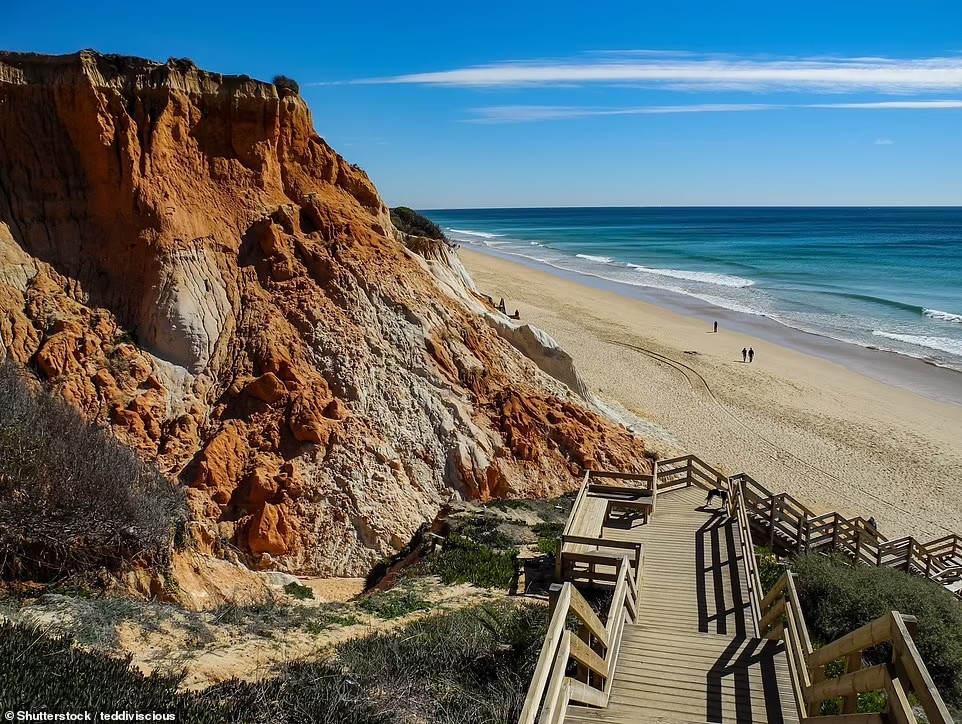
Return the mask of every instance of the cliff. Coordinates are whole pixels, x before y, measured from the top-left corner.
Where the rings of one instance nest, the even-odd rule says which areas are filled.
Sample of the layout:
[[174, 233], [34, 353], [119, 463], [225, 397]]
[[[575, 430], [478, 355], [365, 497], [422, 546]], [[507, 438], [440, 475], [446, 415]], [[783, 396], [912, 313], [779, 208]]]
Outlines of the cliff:
[[640, 442], [569, 388], [579, 386], [569, 360], [536, 330], [521, 330], [485, 305], [451, 253], [425, 242], [415, 252], [402, 243], [374, 186], [363, 171], [342, 159], [318, 135], [302, 98], [259, 81], [204, 72], [188, 61], [155, 62], [86, 52], [63, 57], [0, 53], [0, 334], [5, 354], [34, 368], [85, 414], [110, 424], [115, 434], [187, 486], [194, 538], [201, 551], [259, 566], [319, 575], [357, 575], [400, 547], [450, 497], [544, 496], [570, 490], [586, 466], [641, 471], [648, 468]]

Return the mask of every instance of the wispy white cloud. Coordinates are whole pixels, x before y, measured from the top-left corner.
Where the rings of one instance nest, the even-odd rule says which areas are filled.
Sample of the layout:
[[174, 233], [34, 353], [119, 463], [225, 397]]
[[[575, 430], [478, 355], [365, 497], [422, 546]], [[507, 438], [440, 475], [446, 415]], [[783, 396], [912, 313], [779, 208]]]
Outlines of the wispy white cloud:
[[957, 109], [962, 108], [962, 100], [937, 100], [911, 101], [902, 100], [898, 101], [843, 103], [811, 104], [807, 107], [824, 108], [831, 108], [878, 109]]
[[462, 87], [509, 87], [539, 85], [637, 84], [686, 90], [739, 90], [754, 91], [801, 90], [828, 92], [856, 92], [911, 93], [962, 89], [962, 56], [903, 59], [859, 57], [849, 58], [769, 58], [695, 55], [678, 51], [622, 51], [597, 52], [562, 61], [526, 62], [507, 62], [354, 81], [363, 84], [413, 84]]
[[625, 108], [601, 108], [566, 106], [557, 106], [517, 105], [484, 107], [471, 109], [475, 116], [466, 120], [475, 123], [511, 123], [556, 120], [602, 116], [648, 115], [663, 114], [721, 112], [746, 112], [778, 109], [784, 107], [776, 104], [695, 104], [691, 105], [651, 106]]
[[607, 116], [651, 115], [662, 114], [736, 112], [747, 112], [798, 109], [884, 110], [889, 109], [923, 110], [962, 109], [962, 100], [932, 100], [928, 101], [908, 101], [841, 103], [789, 104], [758, 103], [752, 104], [703, 104], [648, 106], [616, 108], [565, 106], [507, 105], [474, 108], [468, 111], [474, 115], [464, 120], [471, 123], [488, 124], [533, 122]]
[[886, 138], [877, 138], [874, 143], [874, 145], [894, 145], [894, 141], [890, 139]]

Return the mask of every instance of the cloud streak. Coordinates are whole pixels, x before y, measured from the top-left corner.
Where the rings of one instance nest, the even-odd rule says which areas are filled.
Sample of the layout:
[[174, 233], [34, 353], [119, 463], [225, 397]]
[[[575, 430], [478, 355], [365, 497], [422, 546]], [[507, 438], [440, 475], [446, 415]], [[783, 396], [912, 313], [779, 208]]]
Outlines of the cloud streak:
[[700, 56], [678, 51], [665, 53], [624, 50], [594, 53], [568, 60], [537, 62], [509, 62], [353, 81], [360, 84], [410, 84], [454, 87], [485, 88], [554, 85], [631, 84], [682, 90], [794, 91], [911, 93], [962, 90], [962, 56], [907, 59], [875, 58], [787, 58], [780, 59], [721, 56]]
[[474, 115], [464, 120], [471, 123], [490, 124], [535, 122], [611, 116], [653, 115], [690, 113], [749, 112], [802, 109], [884, 110], [888, 109], [925, 110], [962, 109], [962, 100], [933, 100], [929, 101], [906, 101], [843, 103], [790, 104], [757, 103], [753, 104], [703, 104], [648, 106], [620, 108], [609, 108], [565, 106], [512, 105], [484, 107], [469, 109]]

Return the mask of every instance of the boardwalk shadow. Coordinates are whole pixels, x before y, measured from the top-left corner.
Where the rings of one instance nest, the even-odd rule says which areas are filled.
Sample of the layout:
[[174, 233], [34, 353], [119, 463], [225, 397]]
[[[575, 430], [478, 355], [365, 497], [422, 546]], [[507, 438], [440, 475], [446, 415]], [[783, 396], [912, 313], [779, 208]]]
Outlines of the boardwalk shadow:
[[[719, 723], [725, 721], [723, 691], [727, 687], [734, 695], [735, 718], [726, 720], [748, 724], [752, 722], [765, 721], [775, 724], [784, 723], [777, 679], [775, 657], [785, 649], [780, 641], [762, 640], [751, 640], [735, 638], [708, 672], [707, 681], [706, 718], [709, 723]], [[764, 713], [753, 711], [753, 699], [751, 687], [753, 679], [756, 686], [760, 683], [762, 687], [762, 697], [755, 696], [755, 703], [764, 702]], [[758, 672], [753, 677], [752, 671]]]
[[735, 537], [735, 521], [716, 510], [711, 511], [716, 514], [707, 519], [695, 534], [695, 558], [698, 613], [698, 631], [705, 633], [714, 633], [746, 637], [746, 621], [750, 606], [744, 595], [742, 582], [743, 574], [740, 548]]

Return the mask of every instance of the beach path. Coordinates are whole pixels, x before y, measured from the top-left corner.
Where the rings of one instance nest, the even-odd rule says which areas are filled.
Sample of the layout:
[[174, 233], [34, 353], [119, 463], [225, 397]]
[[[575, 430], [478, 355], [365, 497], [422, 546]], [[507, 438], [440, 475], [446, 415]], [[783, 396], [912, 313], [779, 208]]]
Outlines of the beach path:
[[577, 724], [655, 722], [798, 722], [798, 717], [783, 642], [755, 638], [738, 528], [735, 521], [703, 506], [705, 490], [691, 486], [659, 495], [657, 512], [648, 523], [629, 530], [605, 529], [603, 536], [641, 542], [644, 546], [644, 573], [637, 623], [626, 625], [607, 709], [569, 705], [564, 721]]

